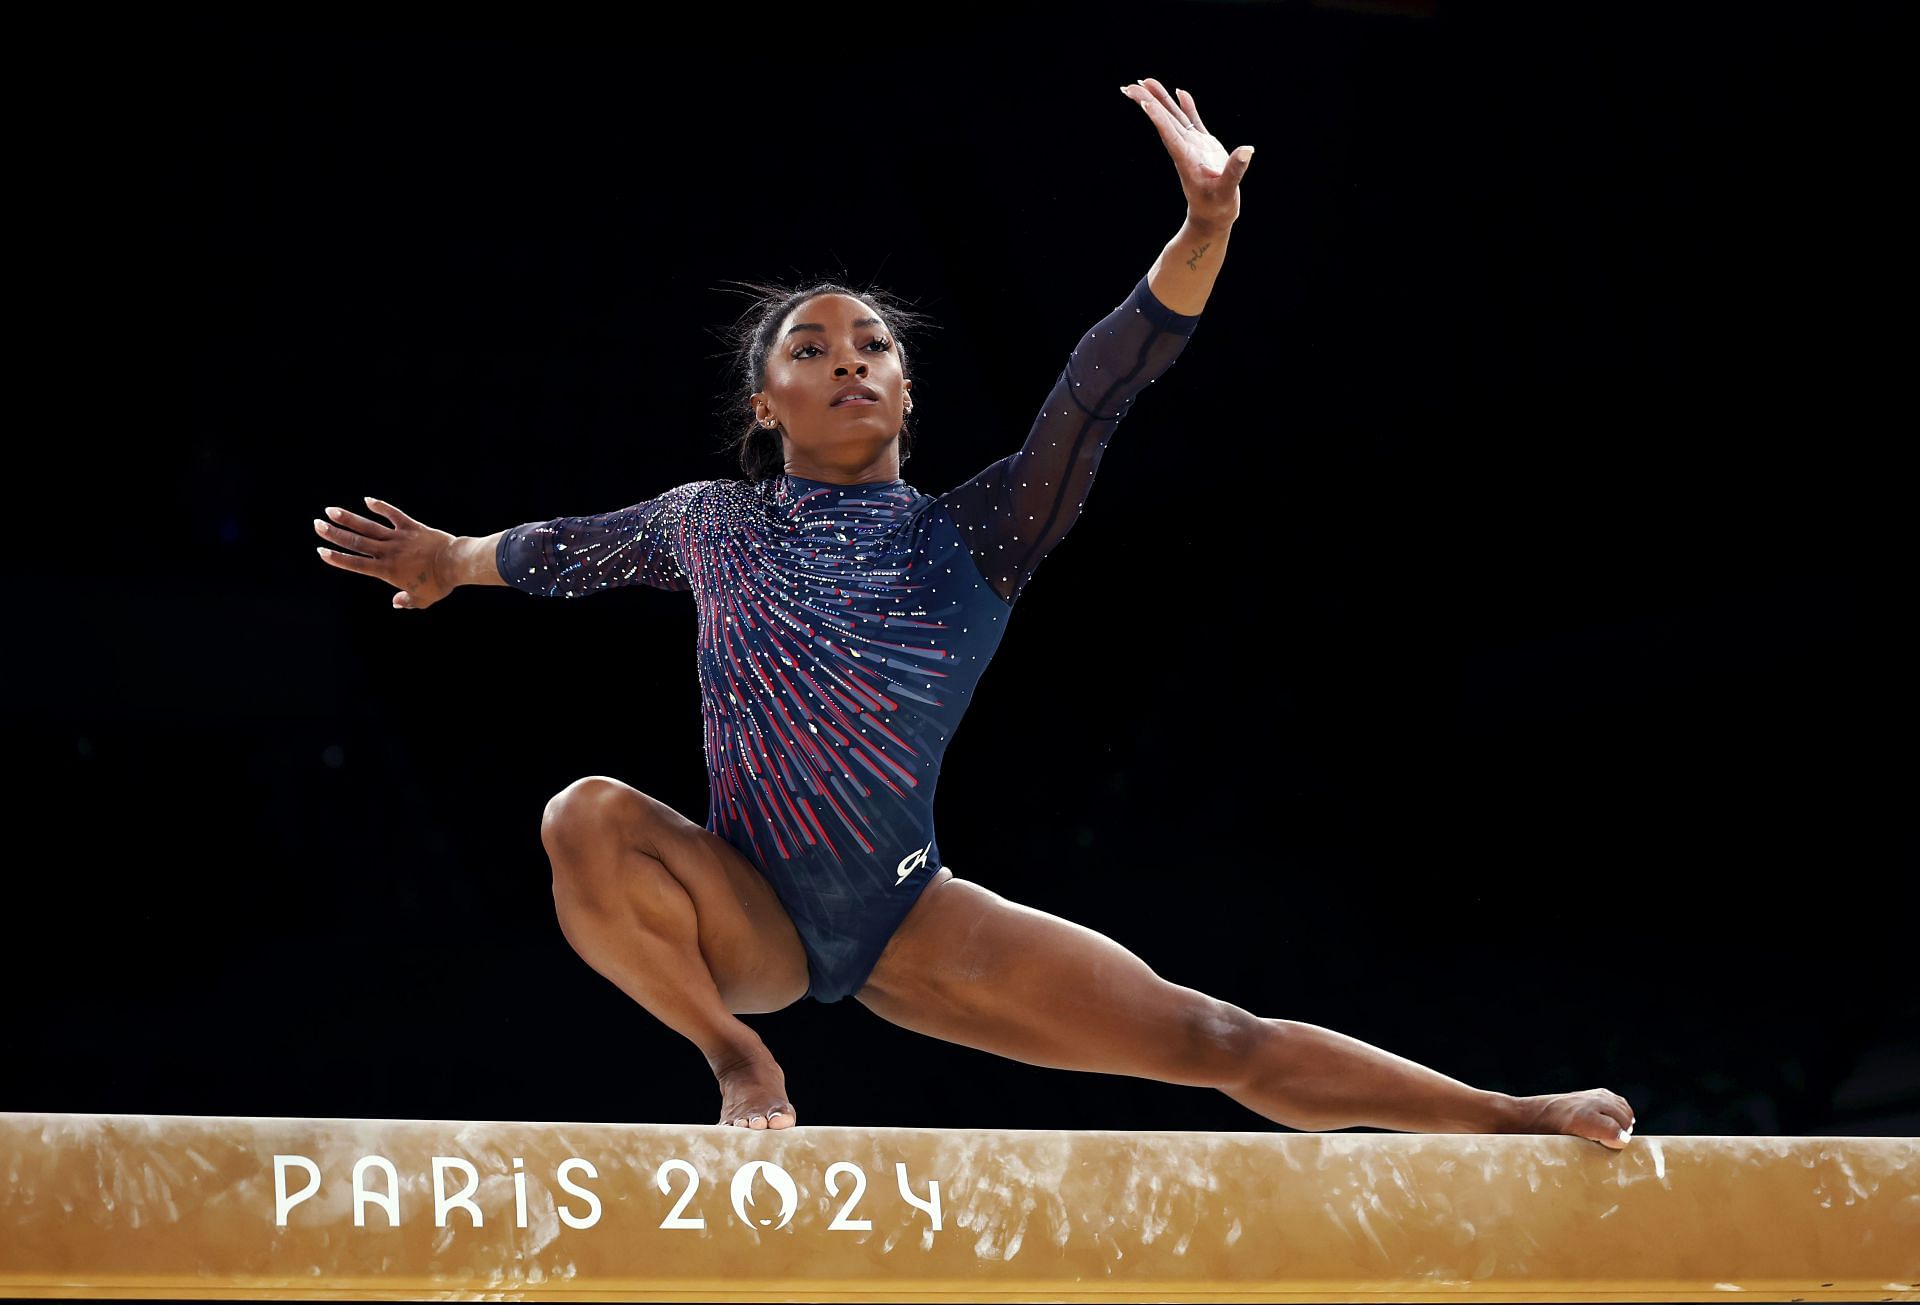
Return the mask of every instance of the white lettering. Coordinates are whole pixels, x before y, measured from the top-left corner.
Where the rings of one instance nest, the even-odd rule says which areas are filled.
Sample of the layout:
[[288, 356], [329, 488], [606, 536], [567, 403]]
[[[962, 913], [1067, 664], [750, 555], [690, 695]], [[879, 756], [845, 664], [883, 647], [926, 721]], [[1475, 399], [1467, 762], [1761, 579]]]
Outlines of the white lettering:
[[[433, 1156], [431, 1160], [435, 1202], [434, 1226], [443, 1228], [449, 1226], [447, 1216], [454, 1207], [463, 1208], [469, 1213], [472, 1227], [484, 1226], [483, 1215], [479, 1208], [470, 1198], [477, 1189], [479, 1178], [477, 1170], [471, 1162], [459, 1157]], [[466, 1178], [466, 1185], [458, 1192], [449, 1197], [446, 1192], [446, 1172], [457, 1167]]]
[[[311, 1198], [320, 1185], [320, 1172], [316, 1163], [308, 1157], [295, 1154], [275, 1154], [273, 1158], [276, 1201], [275, 1226], [287, 1226], [287, 1214], [291, 1208]], [[307, 1171], [310, 1181], [300, 1192], [289, 1196], [286, 1186], [286, 1172], [291, 1165], [297, 1165]]]
[[698, 1171], [688, 1162], [678, 1158], [671, 1158], [662, 1163], [656, 1171], [656, 1183], [663, 1195], [670, 1192], [669, 1174], [685, 1174], [688, 1184], [664, 1221], [659, 1226], [663, 1229], [705, 1229], [704, 1217], [682, 1218], [682, 1212], [692, 1200], [699, 1182]]
[[901, 1196], [911, 1205], [931, 1215], [933, 1231], [939, 1231], [942, 1226], [941, 1220], [939, 1186], [938, 1180], [929, 1180], [929, 1199], [925, 1202], [915, 1196], [909, 1188], [906, 1167], [903, 1162], [896, 1162], [897, 1179]]
[[[395, 1166], [385, 1157], [375, 1155], [361, 1158], [355, 1165], [352, 1176], [355, 1227], [365, 1227], [366, 1205], [370, 1202], [379, 1204], [388, 1214], [390, 1228], [398, 1226], [400, 1219], [397, 1197], [399, 1182]], [[363, 1183], [367, 1170], [375, 1167], [381, 1169], [386, 1177], [386, 1194], [369, 1192]]]
[[844, 1174], [850, 1176], [853, 1181], [852, 1190], [846, 1203], [836, 1214], [829, 1226], [829, 1230], [871, 1230], [873, 1226], [870, 1219], [849, 1220], [847, 1215], [859, 1201], [866, 1190], [867, 1180], [862, 1170], [854, 1164], [842, 1161], [836, 1162], [826, 1171], [826, 1184], [830, 1196], [838, 1196], [838, 1178]]
[[576, 1169], [584, 1170], [588, 1177], [597, 1178], [598, 1172], [591, 1163], [579, 1157], [571, 1157], [560, 1165], [557, 1174], [559, 1185], [572, 1195], [580, 1197], [588, 1202], [591, 1214], [584, 1218], [575, 1215], [565, 1206], [557, 1207], [559, 1216], [568, 1226], [577, 1229], [587, 1229], [597, 1224], [602, 1214], [600, 1201], [594, 1193], [571, 1183], [568, 1178], [569, 1172]]

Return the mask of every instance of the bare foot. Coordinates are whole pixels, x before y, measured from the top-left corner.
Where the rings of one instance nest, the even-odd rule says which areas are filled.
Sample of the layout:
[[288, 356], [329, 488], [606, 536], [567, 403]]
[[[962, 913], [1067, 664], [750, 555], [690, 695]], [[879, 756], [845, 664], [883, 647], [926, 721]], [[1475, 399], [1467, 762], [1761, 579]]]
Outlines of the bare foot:
[[1630, 1143], [1636, 1117], [1625, 1097], [1604, 1088], [1576, 1092], [1522, 1098], [1530, 1108], [1526, 1123], [1519, 1132], [1572, 1135], [1595, 1141], [1616, 1150], [1625, 1149]]
[[785, 1092], [784, 1073], [769, 1052], [759, 1051], [716, 1072], [723, 1099], [720, 1125], [759, 1129], [781, 1129], [793, 1127], [797, 1122], [797, 1116]]

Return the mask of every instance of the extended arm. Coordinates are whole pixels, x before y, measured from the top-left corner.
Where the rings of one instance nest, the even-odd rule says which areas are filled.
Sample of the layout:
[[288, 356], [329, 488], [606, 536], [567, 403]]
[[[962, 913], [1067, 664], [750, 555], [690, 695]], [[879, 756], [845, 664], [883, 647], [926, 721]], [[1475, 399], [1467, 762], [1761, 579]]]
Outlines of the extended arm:
[[685, 592], [692, 587], [684, 566], [690, 507], [700, 491], [712, 481], [686, 483], [645, 501], [610, 512], [524, 523], [494, 535], [457, 541], [456, 567], [474, 583], [501, 583], [538, 596], [579, 597], [610, 588], [639, 584]]

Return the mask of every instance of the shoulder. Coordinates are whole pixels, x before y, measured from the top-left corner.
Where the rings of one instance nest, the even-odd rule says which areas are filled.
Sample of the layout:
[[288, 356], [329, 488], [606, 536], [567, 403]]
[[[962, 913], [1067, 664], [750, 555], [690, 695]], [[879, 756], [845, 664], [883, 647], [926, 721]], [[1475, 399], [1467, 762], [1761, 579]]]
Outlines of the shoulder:
[[749, 496], [750, 487], [747, 482], [727, 479], [700, 479], [682, 483], [662, 492], [658, 497], [661, 502], [679, 512], [695, 512], [720, 507], [727, 503], [740, 501]]
[[668, 492], [675, 498], [675, 507], [696, 529], [724, 531], [764, 519], [769, 509], [774, 482], [765, 480], [757, 482], [734, 478], [713, 478], [689, 482]]

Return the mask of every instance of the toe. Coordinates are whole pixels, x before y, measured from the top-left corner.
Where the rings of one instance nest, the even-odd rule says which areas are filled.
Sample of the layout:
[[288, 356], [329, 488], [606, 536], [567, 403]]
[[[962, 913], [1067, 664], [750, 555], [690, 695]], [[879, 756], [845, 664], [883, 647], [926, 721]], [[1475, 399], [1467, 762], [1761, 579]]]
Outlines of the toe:
[[765, 1129], [767, 1126], [767, 1116], [760, 1114], [754, 1114], [749, 1119], [749, 1126], [756, 1129]]

